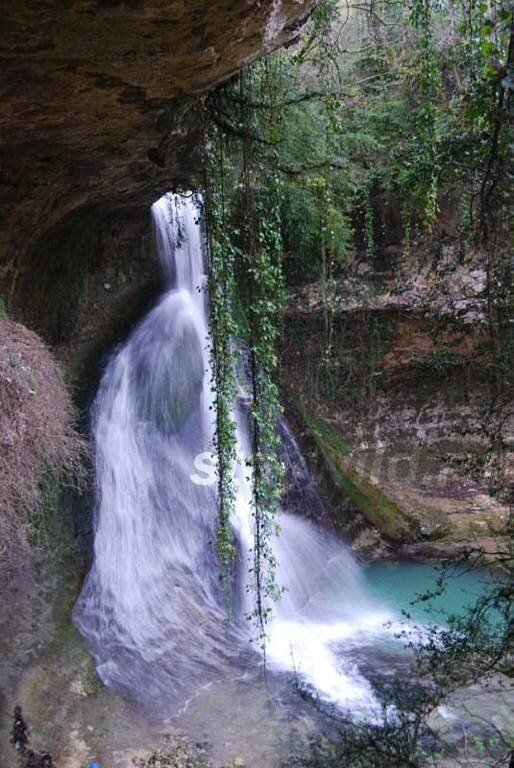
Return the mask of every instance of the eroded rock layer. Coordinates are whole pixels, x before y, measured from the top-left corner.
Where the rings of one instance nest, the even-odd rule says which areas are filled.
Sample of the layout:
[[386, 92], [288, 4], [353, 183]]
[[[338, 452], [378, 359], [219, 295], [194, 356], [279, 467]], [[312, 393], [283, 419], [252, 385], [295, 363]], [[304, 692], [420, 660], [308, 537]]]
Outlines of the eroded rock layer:
[[96, 204], [104, 207], [140, 201], [144, 206], [200, 164], [196, 154], [201, 123], [194, 97], [222, 81], [254, 58], [294, 38], [299, 26], [316, 2], [310, 0], [100, 0], [5, 0], [0, 9], [1, 61], [0, 72], [0, 107], [3, 115], [0, 151], [0, 293], [14, 303], [19, 274], [26, 270], [25, 257], [31, 246], [68, 214], [81, 206]]

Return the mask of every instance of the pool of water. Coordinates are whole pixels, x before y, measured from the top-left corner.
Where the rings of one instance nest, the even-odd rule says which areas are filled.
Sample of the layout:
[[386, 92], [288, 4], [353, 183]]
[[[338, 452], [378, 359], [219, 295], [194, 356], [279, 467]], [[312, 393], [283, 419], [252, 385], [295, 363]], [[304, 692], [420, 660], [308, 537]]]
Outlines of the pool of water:
[[441, 569], [432, 565], [413, 563], [374, 563], [362, 567], [368, 593], [372, 599], [386, 611], [399, 617], [407, 613], [414, 622], [440, 624], [445, 626], [448, 616], [453, 614], [462, 616], [470, 605], [474, 604], [478, 598], [488, 593], [495, 579], [489, 570], [483, 569], [470, 570], [453, 568], [447, 571], [444, 580], [444, 590], [427, 600], [419, 599], [430, 593], [439, 592], [438, 581], [443, 573]]

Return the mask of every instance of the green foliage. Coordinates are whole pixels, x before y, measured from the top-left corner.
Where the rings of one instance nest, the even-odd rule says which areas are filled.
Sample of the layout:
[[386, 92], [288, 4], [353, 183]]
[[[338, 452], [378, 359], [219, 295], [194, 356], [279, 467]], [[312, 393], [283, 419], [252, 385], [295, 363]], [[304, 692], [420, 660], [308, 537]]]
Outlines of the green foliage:
[[[494, 139], [499, 83], [505, 72], [511, 14], [506, 8], [477, 2], [455, 4], [416, 0], [412, 4], [383, 2], [349, 5], [345, 14], [335, 2], [321, 3], [299, 47], [282, 56], [281, 79], [277, 86], [283, 106], [282, 128], [276, 145], [280, 167], [287, 176], [283, 223], [288, 273], [293, 279], [321, 276], [320, 222], [327, 204], [317, 193], [319, 177], [331, 191], [330, 201], [347, 233], [342, 237], [339, 228], [337, 269], [359, 249], [369, 258], [380, 251], [377, 206], [387, 200], [402, 213], [406, 252], [413, 234], [429, 232], [437, 220], [442, 194], [468, 197], [468, 235], [480, 225], [476, 210]], [[506, 158], [506, 138], [497, 154]], [[353, 238], [356, 221], [363, 237]]]
[[250, 336], [250, 348], [252, 391], [251, 417], [253, 441], [253, 476], [255, 535], [252, 573], [254, 577], [256, 600], [255, 617], [259, 623], [261, 643], [265, 638], [265, 624], [271, 609], [271, 601], [279, 597], [280, 589], [275, 580], [276, 564], [271, 545], [272, 536], [279, 534], [276, 519], [282, 495], [284, 470], [279, 454], [280, 444], [277, 427], [281, 410], [279, 392], [275, 377], [278, 362], [277, 353], [284, 288], [281, 264], [282, 256], [282, 245], [280, 229], [280, 180], [275, 173], [265, 173], [255, 199], [255, 216], [256, 222], [255, 251], [250, 247], [248, 257]]
[[[276, 112], [268, 65], [264, 62], [241, 74], [240, 78], [215, 95], [216, 103], [207, 102], [210, 136], [207, 169], [207, 195], [211, 252], [211, 314], [213, 341], [212, 353], [217, 421], [216, 438], [219, 466], [218, 498], [219, 502], [218, 551], [226, 569], [235, 554], [229, 526], [236, 496], [232, 479], [236, 455], [235, 426], [231, 415], [236, 392], [234, 347], [248, 348], [250, 361], [252, 455], [250, 460], [252, 471], [254, 531], [253, 557], [250, 570], [255, 596], [254, 617], [257, 623], [260, 642], [265, 645], [265, 623], [270, 611], [270, 602], [281, 593], [275, 582], [275, 563], [270, 541], [277, 532], [275, 519], [282, 492], [283, 467], [279, 457], [277, 423], [281, 411], [276, 381], [277, 351], [282, 307], [285, 298], [282, 265], [283, 252], [281, 226], [282, 183], [270, 156], [264, 161], [259, 149], [262, 135], [266, 137], [266, 146], [274, 147], [279, 118]], [[244, 315], [236, 310], [236, 275], [247, 306]], [[238, 131], [234, 130], [232, 121], [237, 118]], [[260, 105], [257, 117], [254, 102]]]
[[221, 566], [221, 575], [229, 604], [229, 584], [230, 566], [236, 554], [229, 520], [235, 506], [235, 491], [232, 480], [236, 458], [236, 429], [232, 414], [236, 390], [235, 372], [233, 365], [233, 344], [238, 331], [234, 313], [235, 291], [234, 265], [236, 254], [228, 228], [225, 195], [225, 175], [222, 132], [211, 128], [210, 149], [206, 166], [207, 184], [206, 184], [210, 254], [209, 290], [212, 337], [211, 360], [213, 375], [212, 385], [216, 415], [215, 445], [218, 461], [218, 508], [217, 549]]

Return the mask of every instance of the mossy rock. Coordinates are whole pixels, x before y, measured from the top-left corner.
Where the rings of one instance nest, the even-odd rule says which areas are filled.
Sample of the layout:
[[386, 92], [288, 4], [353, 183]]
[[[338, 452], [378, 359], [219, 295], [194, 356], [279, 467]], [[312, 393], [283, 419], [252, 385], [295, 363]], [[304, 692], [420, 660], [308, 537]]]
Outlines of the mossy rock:
[[367, 480], [349, 464], [350, 448], [342, 439], [337, 431], [312, 414], [308, 414], [303, 411], [305, 421], [326, 463], [332, 477], [359, 509], [369, 524], [378, 530], [384, 537], [393, 542], [398, 543], [414, 540], [417, 536], [415, 521], [409, 516], [379, 489]]

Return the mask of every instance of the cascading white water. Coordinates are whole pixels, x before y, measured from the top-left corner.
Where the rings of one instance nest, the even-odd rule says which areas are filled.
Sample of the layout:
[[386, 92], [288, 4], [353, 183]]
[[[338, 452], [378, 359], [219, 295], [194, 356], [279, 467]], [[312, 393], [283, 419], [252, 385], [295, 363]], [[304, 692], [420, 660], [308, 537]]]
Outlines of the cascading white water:
[[[237, 503], [232, 523], [238, 547], [233, 621], [228, 625], [214, 548], [216, 517], [216, 481], [207, 459], [214, 443], [206, 281], [206, 246], [201, 224], [202, 206], [199, 196], [166, 195], [152, 206], [156, 242], [165, 278], [165, 293], [111, 359], [105, 371], [93, 409], [92, 426], [96, 455], [96, 496], [93, 564], [73, 614], [91, 649], [103, 681], [147, 702], [177, 696], [249, 659], [250, 626], [242, 618], [249, 599], [247, 589], [249, 558], [253, 543], [251, 493], [245, 462], [249, 441], [244, 397], [235, 406], [241, 462], [236, 469]], [[342, 542], [313, 522], [285, 508], [280, 517], [281, 534], [272, 542], [278, 563], [277, 581], [285, 590], [268, 627], [267, 656], [272, 669], [294, 671], [324, 697], [337, 703], [363, 709], [373, 701], [370, 687], [362, 676], [341, 656], [341, 647], [382, 626], [386, 618], [367, 599], [356, 564]], [[288, 426], [280, 426], [285, 459], [297, 487], [296, 500], [317, 498], [309, 473]]]

